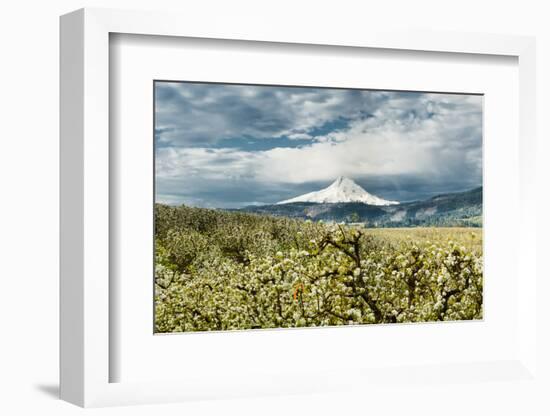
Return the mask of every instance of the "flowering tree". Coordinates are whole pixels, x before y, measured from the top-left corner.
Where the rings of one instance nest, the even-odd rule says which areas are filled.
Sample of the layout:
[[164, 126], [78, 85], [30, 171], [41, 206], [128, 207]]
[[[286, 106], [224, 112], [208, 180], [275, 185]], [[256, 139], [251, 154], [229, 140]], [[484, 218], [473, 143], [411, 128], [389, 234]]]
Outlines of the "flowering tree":
[[474, 235], [471, 243], [438, 236], [438, 241], [403, 240], [373, 235], [360, 228], [248, 214], [223, 212], [185, 207], [172, 208], [160, 205], [156, 207], [156, 265], [155, 324], [157, 332], [171, 332], [385, 323], [480, 319], [483, 313], [482, 256]]

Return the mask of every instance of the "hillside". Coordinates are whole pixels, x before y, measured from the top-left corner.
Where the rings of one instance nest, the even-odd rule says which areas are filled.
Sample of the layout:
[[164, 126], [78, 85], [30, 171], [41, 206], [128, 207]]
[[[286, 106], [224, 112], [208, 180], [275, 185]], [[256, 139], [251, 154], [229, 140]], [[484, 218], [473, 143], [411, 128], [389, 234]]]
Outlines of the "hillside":
[[426, 226], [459, 226], [478, 227], [482, 226], [482, 186], [465, 192], [441, 194], [426, 200], [403, 203], [396, 205], [378, 206], [357, 202], [318, 203], [314, 202], [297, 202], [259, 206], [251, 206], [240, 209], [242, 211], [270, 215], [338, 222], [362, 222], [374, 227], [403, 227]]

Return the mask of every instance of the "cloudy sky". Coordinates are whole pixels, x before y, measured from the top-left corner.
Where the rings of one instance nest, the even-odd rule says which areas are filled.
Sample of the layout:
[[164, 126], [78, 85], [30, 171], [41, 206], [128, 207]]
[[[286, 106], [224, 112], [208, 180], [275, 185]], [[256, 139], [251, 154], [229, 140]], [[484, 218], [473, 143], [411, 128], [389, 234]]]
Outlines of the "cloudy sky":
[[466, 190], [482, 185], [482, 96], [467, 95], [312, 88], [215, 84], [176, 82], [155, 82], [156, 202], [225, 208], [272, 203], [323, 188], [331, 183], [340, 175], [353, 179], [371, 193], [386, 199], [404, 201], [427, 198], [439, 193]]

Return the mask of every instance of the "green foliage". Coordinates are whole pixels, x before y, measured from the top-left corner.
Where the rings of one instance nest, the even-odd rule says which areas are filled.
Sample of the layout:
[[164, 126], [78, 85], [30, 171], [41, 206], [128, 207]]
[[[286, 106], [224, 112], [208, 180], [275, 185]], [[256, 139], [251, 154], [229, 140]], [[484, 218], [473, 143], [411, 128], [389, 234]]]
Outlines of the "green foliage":
[[354, 212], [350, 214], [347, 219], [348, 221], [346, 222], [355, 223], [359, 222], [362, 220], [357, 212]]
[[155, 310], [155, 328], [157, 332], [203, 331], [284, 327], [306, 327], [331, 325], [481, 319], [483, 312], [483, 272], [480, 230], [456, 229], [371, 229], [236, 212], [157, 205], [155, 214], [156, 236]]

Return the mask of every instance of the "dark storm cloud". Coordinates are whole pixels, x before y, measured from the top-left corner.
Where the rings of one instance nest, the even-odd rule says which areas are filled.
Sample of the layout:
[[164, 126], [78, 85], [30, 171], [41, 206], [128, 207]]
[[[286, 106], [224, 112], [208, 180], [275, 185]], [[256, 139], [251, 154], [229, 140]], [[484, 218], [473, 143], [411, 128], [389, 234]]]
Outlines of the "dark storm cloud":
[[[178, 204], [185, 203], [190, 205], [213, 208], [237, 208], [249, 205], [266, 205], [281, 200], [288, 194], [289, 189], [288, 185], [279, 183], [265, 184], [259, 188], [255, 180], [249, 178], [229, 179], [224, 178], [214, 180], [198, 178], [191, 181], [183, 181], [178, 178], [172, 178], [157, 182], [157, 200], [171, 204]], [[300, 184], [292, 186], [292, 191], [302, 193], [309, 192], [310, 187], [316, 184]]]
[[295, 135], [305, 135], [320, 128], [324, 125], [339, 120], [353, 118], [375, 108], [378, 102], [387, 98], [382, 94], [353, 90], [341, 90], [281, 87], [210, 84], [157, 82], [155, 95], [157, 139], [160, 144], [174, 146], [224, 146], [223, 141], [237, 137], [250, 137], [255, 139], [284, 137], [290, 139]]

